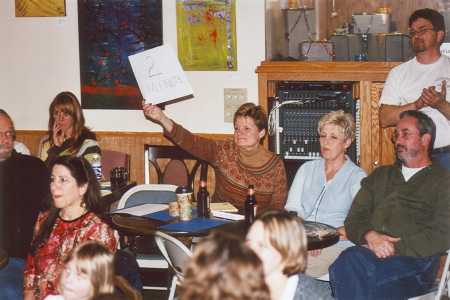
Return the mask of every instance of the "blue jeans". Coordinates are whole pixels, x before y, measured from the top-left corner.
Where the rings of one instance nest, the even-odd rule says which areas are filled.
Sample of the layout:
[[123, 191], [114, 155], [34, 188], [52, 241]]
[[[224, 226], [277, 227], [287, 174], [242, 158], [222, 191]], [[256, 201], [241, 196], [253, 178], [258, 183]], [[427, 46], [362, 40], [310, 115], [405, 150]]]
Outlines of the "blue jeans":
[[405, 299], [427, 293], [433, 285], [439, 264], [439, 256], [420, 258], [401, 256], [394, 256], [384, 259], [378, 259], [372, 251], [364, 247], [359, 246], [355, 246], [344, 250], [335, 262], [330, 266], [329, 270], [330, 280], [335, 298], [339, 300], [349, 300], [372, 299], [376, 300], [389, 299]]
[[433, 162], [436, 162], [440, 164], [441, 166], [450, 171], [450, 153], [445, 152], [443, 153], [433, 153], [431, 156]]
[[20, 258], [10, 257], [8, 263], [5, 267], [0, 270], [0, 299], [6, 299], [10, 300], [23, 299], [23, 274], [25, 265], [25, 261]]

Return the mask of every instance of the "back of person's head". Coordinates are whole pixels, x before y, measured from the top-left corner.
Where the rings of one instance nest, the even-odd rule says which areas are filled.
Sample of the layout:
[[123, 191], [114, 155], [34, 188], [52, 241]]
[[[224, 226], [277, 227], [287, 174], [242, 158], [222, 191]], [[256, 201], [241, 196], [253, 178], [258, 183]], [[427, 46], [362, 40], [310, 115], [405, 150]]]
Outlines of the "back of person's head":
[[267, 235], [271, 245], [275, 249], [281, 254], [283, 265], [284, 263], [283, 273], [288, 276], [304, 271], [306, 267], [307, 257], [307, 238], [302, 219], [285, 211], [277, 210], [268, 211], [257, 218], [257, 222], [262, 222], [264, 229], [264, 233]]
[[424, 113], [420, 111], [414, 110], [408, 110], [400, 113], [399, 118], [400, 119], [406, 118], [407, 117], [411, 117], [417, 120], [416, 121], [417, 128], [421, 137], [425, 134], [429, 134], [431, 137], [430, 142], [428, 146], [428, 152], [430, 156], [433, 150], [433, 147], [436, 136], [436, 127], [434, 122], [429, 116]]
[[51, 166], [51, 170], [56, 165], [60, 165], [66, 167], [69, 171], [72, 176], [76, 181], [78, 186], [82, 186], [86, 184], [87, 188], [86, 192], [84, 196], [83, 203], [87, 211], [93, 212], [101, 215], [104, 211], [105, 207], [102, 203], [100, 197], [101, 197], [99, 184], [95, 174], [90, 164], [86, 159], [82, 157], [70, 156], [61, 156], [53, 160]]
[[73, 93], [68, 91], [64, 91], [56, 95], [49, 107], [49, 118], [48, 129], [50, 133], [52, 133], [55, 120], [55, 111], [58, 110], [66, 114], [71, 116], [73, 121], [73, 137], [78, 138], [81, 132], [85, 125], [85, 119], [79, 102], [77, 98]]
[[236, 124], [236, 119], [240, 117], [248, 117], [254, 120], [256, 127], [261, 131], [265, 129], [267, 129], [267, 117], [265, 112], [260, 105], [256, 105], [253, 103], [249, 102], [241, 105], [237, 110], [234, 115], [233, 122], [233, 124]]
[[184, 273], [185, 275], [181, 289], [181, 300], [195, 300], [199, 299], [206, 300], [259, 300], [270, 299], [269, 291], [264, 278], [264, 274], [262, 263], [255, 253], [242, 241], [236, 238], [223, 233], [216, 233], [201, 242], [195, 249], [192, 259], [189, 263]]
[[[76, 287], [81, 286], [78, 282], [72, 282], [78, 278], [87, 278], [91, 285], [92, 289], [90, 298], [103, 293], [111, 293], [114, 291], [113, 276], [114, 276], [113, 255], [105, 246], [95, 241], [88, 241], [78, 246], [65, 260], [66, 267], [60, 277], [58, 290], [64, 296], [65, 300], [73, 299], [77, 299], [77, 292], [79, 296], [87, 291], [77, 291]], [[69, 274], [75, 271], [78, 275]]]
[[423, 8], [425, 9], [420, 9], [413, 12], [409, 19], [409, 27], [411, 27], [414, 22], [418, 19], [421, 18], [427, 20], [432, 23], [434, 31], [442, 31], [445, 33], [446, 30], [445, 23], [443, 15], [438, 12], [438, 11], [428, 8]]

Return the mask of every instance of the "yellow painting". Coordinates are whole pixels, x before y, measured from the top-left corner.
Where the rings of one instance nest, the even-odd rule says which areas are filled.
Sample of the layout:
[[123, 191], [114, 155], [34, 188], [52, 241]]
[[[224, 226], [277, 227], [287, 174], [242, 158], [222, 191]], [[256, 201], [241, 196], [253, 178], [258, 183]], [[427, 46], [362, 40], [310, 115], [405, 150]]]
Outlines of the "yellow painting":
[[65, 0], [15, 0], [15, 11], [16, 17], [58, 17], [66, 15], [65, 6]]
[[236, 33], [235, 0], [177, 0], [177, 29], [178, 51], [179, 60], [185, 70], [194, 71], [237, 71]]

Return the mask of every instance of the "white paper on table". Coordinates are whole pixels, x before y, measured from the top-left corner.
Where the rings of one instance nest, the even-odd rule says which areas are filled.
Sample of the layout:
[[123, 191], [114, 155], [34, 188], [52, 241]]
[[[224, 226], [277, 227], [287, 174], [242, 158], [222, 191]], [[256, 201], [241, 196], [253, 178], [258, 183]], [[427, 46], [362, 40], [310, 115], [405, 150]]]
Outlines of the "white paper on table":
[[135, 77], [143, 97], [146, 103], [156, 104], [173, 100], [192, 97], [193, 91], [174, 51], [169, 45], [162, 45], [130, 56], [128, 57]]
[[113, 213], [124, 213], [136, 216], [141, 216], [160, 211], [167, 209], [168, 209], [168, 205], [166, 204], [141, 204], [143, 205], [139, 205], [127, 208], [115, 210]]

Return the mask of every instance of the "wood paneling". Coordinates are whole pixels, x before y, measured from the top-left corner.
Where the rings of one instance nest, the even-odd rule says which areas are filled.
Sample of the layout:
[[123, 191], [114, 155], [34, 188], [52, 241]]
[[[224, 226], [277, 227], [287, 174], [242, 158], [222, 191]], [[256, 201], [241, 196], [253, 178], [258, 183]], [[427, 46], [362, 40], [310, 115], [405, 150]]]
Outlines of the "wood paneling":
[[[101, 131], [96, 132], [97, 138], [101, 148], [124, 152], [130, 154], [131, 160], [130, 173], [130, 179], [139, 183], [144, 183], [144, 144], [170, 145], [171, 143], [160, 133], [128, 132], [112, 132]], [[40, 141], [46, 134], [46, 131], [39, 131], [17, 130], [17, 140], [26, 144], [33, 155], [37, 155]], [[222, 134], [201, 134], [201, 136], [207, 137], [213, 139], [225, 139], [232, 138], [232, 135]], [[208, 178], [213, 178], [213, 172], [210, 170]], [[207, 181], [212, 182], [212, 180]]]

